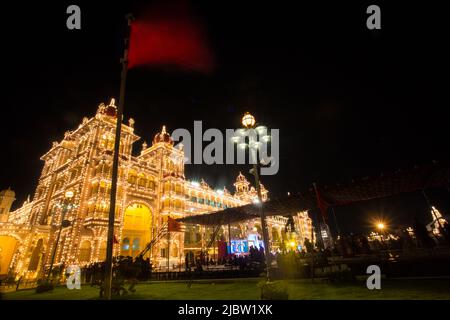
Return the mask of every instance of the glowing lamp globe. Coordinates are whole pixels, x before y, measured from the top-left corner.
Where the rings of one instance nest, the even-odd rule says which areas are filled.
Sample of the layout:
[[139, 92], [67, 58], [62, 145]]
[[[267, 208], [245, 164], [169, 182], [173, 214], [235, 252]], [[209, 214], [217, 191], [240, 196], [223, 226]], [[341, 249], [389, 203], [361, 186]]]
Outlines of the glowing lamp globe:
[[377, 228], [381, 230], [383, 230], [385, 227], [384, 223], [381, 223], [381, 222], [377, 224]]
[[74, 196], [74, 192], [72, 191], [66, 191], [65, 194], [65, 198], [68, 198], [69, 199], [73, 197]]
[[244, 127], [248, 128], [252, 128], [255, 124], [256, 121], [255, 120], [254, 116], [253, 116], [248, 112], [246, 112], [243, 117], [242, 119], [242, 123]]

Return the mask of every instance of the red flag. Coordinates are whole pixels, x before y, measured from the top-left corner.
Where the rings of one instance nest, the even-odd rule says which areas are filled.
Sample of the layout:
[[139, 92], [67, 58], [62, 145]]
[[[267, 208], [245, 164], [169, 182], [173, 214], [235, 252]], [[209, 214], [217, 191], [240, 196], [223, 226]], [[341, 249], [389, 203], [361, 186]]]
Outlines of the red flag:
[[313, 184], [316, 196], [318, 206], [321, 212], [323, 221], [325, 224], [327, 220], [327, 215], [328, 205], [321, 197], [318, 189], [315, 183]]
[[192, 70], [207, 73], [211, 72], [214, 66], [213, 57], [206, 41], [202, 27], [193, 17], [189, 12], [184, 2], [177, 2], [179, 3], [149, 8], [149, 13], [137, 18], [131, 25], [128, 60], [128, 69], [140, 66], [160, 65], [173, 66], [186, 70]]
[[171, 232], [182, 232], [182, 227], [181, 223], [170, 217], [168, 217], [168, 231]]

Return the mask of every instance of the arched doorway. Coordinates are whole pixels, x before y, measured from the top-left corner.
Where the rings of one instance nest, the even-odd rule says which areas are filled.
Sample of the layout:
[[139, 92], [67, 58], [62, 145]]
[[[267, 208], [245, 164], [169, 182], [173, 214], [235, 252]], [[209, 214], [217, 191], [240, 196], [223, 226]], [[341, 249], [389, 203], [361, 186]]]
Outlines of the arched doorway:
[[28, 271], [37, 271], [39, 266], [40, 261], [42, 256], [43, 246], [43, 239], [39, 239], [36, 244], [32, 252], [32, 254], [30, 258], [29, 266], [28, 267]]
[[107, 242], [106, 241], [102, 241], [100, 244], [99, 250], [99, 254], [98, 261], [105, 261], [106, 259]]
[[15, 237], [9, 236], [0, 236], [0, 275], [5, 275], [8, 273], [11, 262], [15, 252], [16, 252], [19, 242]]
[[151, 211], [145, 204], [135, 203], [126, 208], [124, 215], [124, 219], [122, 232], [121, 251], [121, 255], [136, 257], [144, 248], [146, 244], [150, 242], [151, 238], [152, 218]]
[[85, 240], [81, 243], [79, 251], [79, 259], [78, 257], [79, 262], [84, 263], [89, 262], [91, 257], [91, 243], [89, 240]]

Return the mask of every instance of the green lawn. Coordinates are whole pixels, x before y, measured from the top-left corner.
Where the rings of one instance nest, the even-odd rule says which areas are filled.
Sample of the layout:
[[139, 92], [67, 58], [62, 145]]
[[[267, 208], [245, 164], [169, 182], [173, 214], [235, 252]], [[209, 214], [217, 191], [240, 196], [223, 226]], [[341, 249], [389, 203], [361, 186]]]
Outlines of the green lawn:
[[[382, 290], [367, 290], [364, 280], [347, 285], [341, 284], [337, 285], [321, 282], [316, 279], [313, 283], [309, 280], [301, 281], [286, 281], [289, 292], [289, 299], [297, 300], [302, 299], [423, 299], [450, 299], [450, 279], [439, 280], [382, 280]], [[189, 289], [186, 283], [162, 282], [140, 284], [136, 286], [136, 292], [122, 297], [124, 299], [153, 299], [216, 300], [224, 300], [228, 299], [251, 300], [259, 299], [260, 292], [257, 286], [259, 279], [234, 279], [230, 280], [204, 281], [195, 281]], [[24, 290], [3, 294], [3, 299], [98, 299], [98, 287], [83, 286], [81, 290], [70, 290], [65, 287], [58, 287], [51, 292], [36, 294], [34, 290]]]

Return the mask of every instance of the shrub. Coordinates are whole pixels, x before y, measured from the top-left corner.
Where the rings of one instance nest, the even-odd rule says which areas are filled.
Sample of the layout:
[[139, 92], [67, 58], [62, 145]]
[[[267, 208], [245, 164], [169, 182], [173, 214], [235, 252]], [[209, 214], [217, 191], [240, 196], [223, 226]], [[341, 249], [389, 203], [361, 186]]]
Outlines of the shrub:
[[42, 282], [37, 285], [36, 289], [36, 293], [41, 293], [53, 290], [54, 288], [53, 284], [49, 282], [45, 281]]
[[258, 282], [258, 287], [262, 288], [261, 289], [261, 299], [264, 300], [288, 300], [288, 296], [289, 297], [287, 288], [284, 282], [280, 281], [270, 282], [263, 281], [259, 283]]

